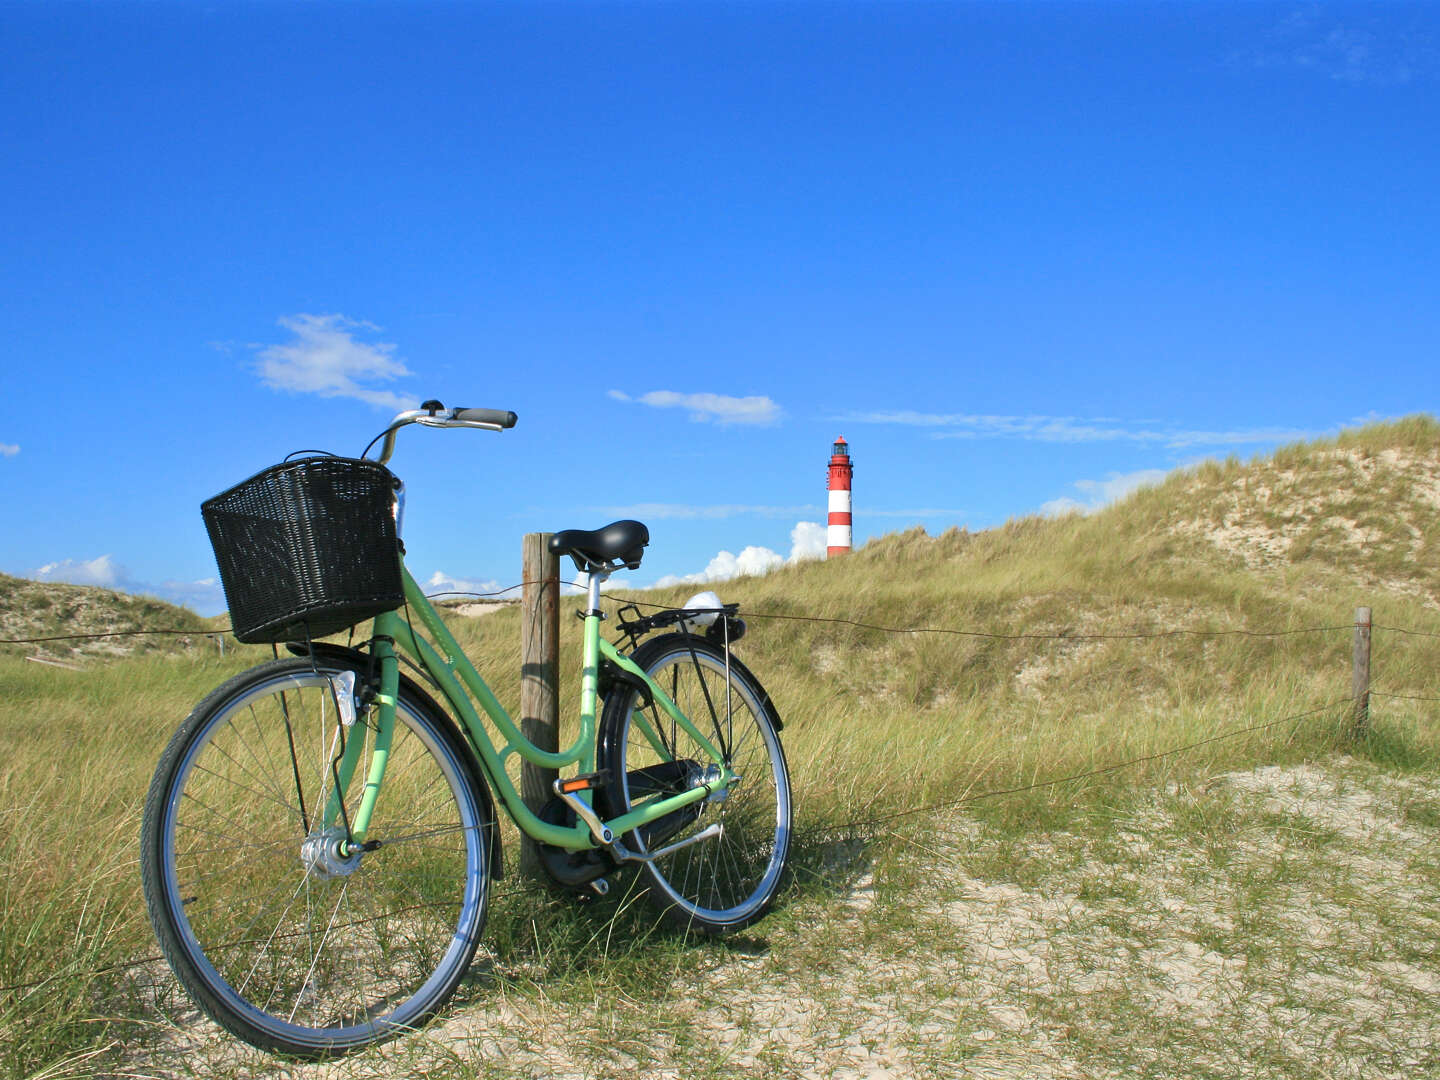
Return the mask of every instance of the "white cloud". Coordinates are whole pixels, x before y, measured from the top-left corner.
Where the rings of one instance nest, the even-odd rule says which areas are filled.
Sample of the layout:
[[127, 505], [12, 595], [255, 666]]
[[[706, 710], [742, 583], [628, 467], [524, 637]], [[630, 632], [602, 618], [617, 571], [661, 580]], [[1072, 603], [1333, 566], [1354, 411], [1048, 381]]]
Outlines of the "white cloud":
[[1073, 486], [1088, 498], [1082, 501], [1066, 495], [1046, 502], [1040, 508], [1040, 514], [1047, 516], [1063, 516], [1070, 513], [1091, 513], [1122, 499], [1140, 488], [1157, 484], [1163, 481], [1169, 473], [1158, 469], [1146, 469], [1124, 474], [1112, 472], [1103, 480], [1084, 479], [1076, 482]]
[[783, 414], [779, 406], [768, 396], [736, 397], [712, 393], [685, 394], [667, 390], [650, 391], [634, 399], [623, 391], [612, 390], [607, 393], [614, 400], [636, 402], [657, 408], [679, 408], [688, 410], [690, 421], [700, 423], [711, 422], [721, 425], [768, 425], [776, 423]]
[[719, 552], [701, 572], [687, 575], [667, 575], [655, 583], [659, 587], [683, 583], [704, 584], [727, 581], [736, 577], [762, 575], [784, 564], [782, 556], [768, 548], [752, 545], [744, 548], [738, 556], [726, 550]]
[[828, 538], [826, 526], [814, 522], [800, 521], [791, 530], [791, 551], [788, 562], [798, 562], [824, 558], [827, 552]]
[[65, 559], [47, 564], [34, 571], [30, 576], [40, 581], [117, 588], [126, 575], [123, 569], [115, 563], [111, 555], [106, 554], [87, 561]]
[[495, 580], [479, 580], [454, 577], [437, 570], [426, 580], [425, 585], [427, 594], [448, 592], [459, 593], [473, 593], [485, 595], [503, 592], [503, 597], [519, 596], [519, 591], [512, 586], [508, 587]]
[[126, 568], [115, 561], [109, 553], [90, 560], [64, 559], [49, 563], [26, 575], [38, 581], [100, 587], [130, 594], [154, 597], [185, 607], [206, 616], [223, 613], [226, 609], [223, 591], [217, 579], [207, 578], [194, 581], [167, 580], [157, 585], [133, 579]]
[[1132, 442], [1163, 445], [1174, 450], [1204, 446], [1234, 446], [1292, 442], [1315, 438], [1319, 433], [1300, 429], [1278, 427], [1224, 430], [1193, 430], [1146, 421], [1125, 422], [1111, 418], [1089, 418], [1028, 415], [948, 414], [898, 410], [851, 414], [839, 419], [864, 423], [896, 425], [936, 429], [931, 437], [944, 439], [1014, 438], [1029, 441], [1058, 443]]
[[294, 334], [292, 342], [259, 348], [257, 369], [263, 382], [273, 389], [301, 393], [313, 393], [325, 397], [347, 397], [397, 411], [415, 406], [415, 400], [388, 390], [375, 389], [374, 384], [383, 384], [413, 373], [394, 356], [395, 344], [357, 341], [356, 333], [379, 330], [372, 324], [351, 320], [340, 314], [313, 315], [303, 313], [278, 319], [280, 325]]
[[10, 458], [16, 456], [20, 451], [19, 445], [13, 444], [0, 443], [0, 457]]
[[827, 532], [825, 526], [812, 522], [797, 522], [791, 531], [791, 550], [788, 559], [768, 548], [754, 545], [745, 547], [738, 556], [724, 549], [711, 559], [703, 571], [686, 575], [668, 575], [655, 582], [654, 588], [680, 584], [706, 584], [722, 582], [741, 576], [757, 576], [766, 574], [785, 564], [824, 558], [827, 546]]

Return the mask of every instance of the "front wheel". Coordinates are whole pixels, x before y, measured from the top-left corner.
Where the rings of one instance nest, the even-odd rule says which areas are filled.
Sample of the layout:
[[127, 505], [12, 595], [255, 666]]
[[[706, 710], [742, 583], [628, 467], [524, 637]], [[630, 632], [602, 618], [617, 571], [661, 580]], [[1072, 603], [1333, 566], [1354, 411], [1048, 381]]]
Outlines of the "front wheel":
[[378, 847], [347, 852], [344, 820], [325, 821], [335, 786], [335, 762], [346, 740], [364, 740], [358, 768], [338, 803], [350, 813], [358, 806], [374, 750], [374, 713], [361, 702], [341, 703], [364, 685], [364, 668], [341, 658], [273, 661], [241, 674], [217, 689], [185, 721], [166, 749], [148, 793], [142, 829], [142, 876], [149, 914], [163, 951], [184, 988], [210, 1017], [246, 1042], [270, 1051], [308, 1059], [332, 1057], [416, 1028], [447, 1000], [472, 961], [483, 926], [488, 896], [488, 804], [475, 764], [448, 719], [413, 683], [402, 686], [385, 780], [368, 834]]
[[[641, 866], [650, 896], [675, 924], [713, 934], [744, 927], [765, 913], [778, 890], [789, 847], [792, 810], [788, 770], [767, 695], [746, 668], [710, 641], [684, 634], [671, 634], [646, 641], [631, 658], [723, 754], [726, 765], [740, 778], [737, 784], [625, 835], [625, 846], [645, 854], [679, 843], [718, 822], [722, 834], [683, 847]], [[645, 802], [690, 789], [714, 764], [700, 744], [636, 687], [620, 684], [607, 696], [601, 723], [601, 766], [610, 776], [600, 795], [611, 819]]]

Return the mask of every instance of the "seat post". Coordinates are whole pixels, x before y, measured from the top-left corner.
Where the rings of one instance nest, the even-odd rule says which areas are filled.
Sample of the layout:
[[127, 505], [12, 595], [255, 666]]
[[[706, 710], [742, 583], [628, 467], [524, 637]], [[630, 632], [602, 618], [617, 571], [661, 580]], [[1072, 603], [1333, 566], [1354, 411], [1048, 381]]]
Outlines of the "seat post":
[[589, 571], [588, 585], [588, 595], [586, 616], [600, 613], [599, 605], [601, 585], [611, 575], [609, 570], [596, 571]]
[[[587, 609], [584, 613], [583, 658], [581, 685], [581, 731], [594, 733], [597, 729], [599, 701], [600, 626], [603, 615], [599, 608], [600, 586], [610, 575], [610, 569], [589, 571]], [[581, 773], [592, 773], [597, 767], [594, 740], [577, 763]], [[582, 798], [591, 798], [587, 792]]]

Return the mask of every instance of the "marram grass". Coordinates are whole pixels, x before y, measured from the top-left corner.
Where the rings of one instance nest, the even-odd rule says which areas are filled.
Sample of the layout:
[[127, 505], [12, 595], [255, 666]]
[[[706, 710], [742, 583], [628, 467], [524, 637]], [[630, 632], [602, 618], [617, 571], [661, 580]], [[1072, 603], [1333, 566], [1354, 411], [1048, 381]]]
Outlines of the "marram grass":
[[[887, 818], [934, 804], [933, 823], [955, 814], [954, 804], [1019, 831], [1137, 787], [1196, 782], [1229, 769], [1321, 758], [1339, 745], [1403, 769], [1434, 772], [1440, 751], [1435, 705], [1405, 698], [1440, 696], [1440, 578], [1435, 556], [1440, 498], [1422, 477], [1440, 475], [1440, 425], [1423, 416], [1281, 451], [1267, 460], [1201, 464], [1096, 515], [1021, 519], [985, 533], [907, 531], [876, 540], [845, 559], [794, 566], [720, 587], [724, 599], [739, 601], [750, 631], [735, 649], [766, 686], [781, 711], [798, 812], [793, 884], [771, 919], [787, 926], [787, 905], [817, 889], [852, 836], [883, 833]], [[13, 649], [0, 657], [0, 1021], [0, 1080], [124, 1072], [197, 1018], [158, 964], [135, 964], [157, 955], [139, 892], [137, 840], [142, 799], [163, 745], [192, 706], [229, 675], [269, 657], [270, 649], [230, 645], [223, 658], [208, 638], [183, 648], [117, 657], [82, 656], [83, 672], [41, 667]], [[580, 910], [511, 878], [499, 886], [486, 938], [487, 959], [450, 1010], [498, 1000], [541, 1009], [549, 995], [625, 992], [632, 1003], [662, 992], [695, 956], [684, 943], [654, 931], [650, 912], [621, 886], [609, 902]], [[518, 704], [518, 610], [450, 619], [461, 641], [512, 713]], [[1375, 697], [1368, 741], [1355, 743], [1349, 704], [1353, 610], [1362, 603], [1375, 609], [1374, 674]], [[562, 598], [562, 724], [574, 722], [580, 627]], [[626, 597], [663, 606], [684, 601], [689, 588], [628, 593], [620, 577], [606, 607], [614, 614]], [[155, 620], [199, 632], [209, 626], [157, 608]], [[516, 833], [506, 828], [507, 866], [516, 869]], [[931, 627], [965, 634], [907, 632]]]

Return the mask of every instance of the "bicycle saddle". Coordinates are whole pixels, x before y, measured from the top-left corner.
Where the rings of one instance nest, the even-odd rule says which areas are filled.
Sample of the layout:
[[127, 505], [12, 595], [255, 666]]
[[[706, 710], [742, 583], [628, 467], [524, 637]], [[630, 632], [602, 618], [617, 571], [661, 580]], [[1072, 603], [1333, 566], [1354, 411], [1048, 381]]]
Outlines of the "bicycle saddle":
[[644, 548], [649, 542], [648, 528], [642, 523], [632, 520], [620, 520], [593, 531], [571, 529], [554, 533], [548, 544], [550, 552], [557, 555], [570, 555], [579, 571], [588, 572], [616, 569], [619, 563], [632, 570], [640, 566]]

